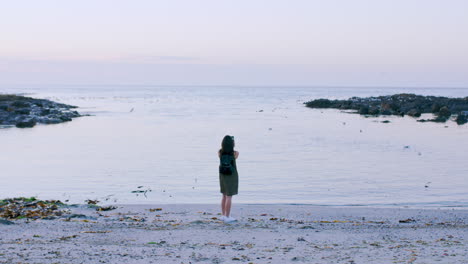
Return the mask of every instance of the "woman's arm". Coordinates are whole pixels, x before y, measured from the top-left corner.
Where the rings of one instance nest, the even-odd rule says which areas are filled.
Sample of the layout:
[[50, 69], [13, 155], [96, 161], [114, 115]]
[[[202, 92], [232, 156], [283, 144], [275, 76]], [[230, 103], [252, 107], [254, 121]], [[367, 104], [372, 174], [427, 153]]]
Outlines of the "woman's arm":
[[234, 151], [234, 155], [235, 159], [237, 159], [239, 155], [239, 152], [238, 151]]

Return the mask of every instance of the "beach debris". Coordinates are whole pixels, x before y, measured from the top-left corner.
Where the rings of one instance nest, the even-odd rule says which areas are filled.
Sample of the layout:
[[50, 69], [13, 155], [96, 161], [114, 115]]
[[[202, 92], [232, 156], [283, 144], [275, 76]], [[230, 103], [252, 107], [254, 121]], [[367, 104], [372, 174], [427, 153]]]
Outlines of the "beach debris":
[[408, 219], [403, 220], [399, 220], [399, 223], [410, 223], [417, 222], [413, 219], [408, 218]]
[[305, 260], [305, 258], [303, 257], [298, 257], [296, 256], [292, 258], [291, 261], [299, 261], [304, 262]]
[[364, 223], [378, 224], [383, 224], [386, 222], [382, 221], [368, 221]]
[[72, 214], [66, 217], [70, 219], [73, 218], [80, 218], [85, 219], [89, 217], [83, 214]]
[[106, 233], [110, 233], [113, 231], [82, 231], [79, 233], [86, 233], [99, 234]]
[[[130, 192], [136, 194], [137, 197], [139, 194], [143, 194], [147, 199], [147, 194], [148, 192], [152, 192], [152, 189], [148, 187], [149, 188], [147, 188], [143, 190], [134, 190]], [[145, 186], [138, 186], [137, 189], [141, 189]], [[165, 191], [166, 190], [162, 191], [165, 192]]]
[[161, 211], [164, 209], [160, 208], [153, 208], [148, 210], [151, 212]]
[[102, 207], [100, 206], [96, 208], [96, 211], [108, 211], [113, 210], [118, 208], [114, 206], [104, 206]]
[[160, 245], [161, 246], [167, 244], [167, 242], [163, 240], [159, 241], [161, 242], [156, 242], [152, 241], [147, 243], [147, 244], [154, 245]]
[[74, 235], [70, 236], [64, 236], [59, 238], [59, 240], [61, 240], [66, 241], [71, 239], [74, 238], [78, 237], [78, 235]]
[[84, 201], [89, 205], [96, 205], [101, 201], [97, 200], [93, 200], [89, 199]]
[[34, 197], [27, 198], [23, 197], [13, 198], [8, 199], [0, 200], [0, 217], [7, 219], [20, 219], [24, 218], [31, 219], [53, 219], [66, 213], [66, 210], [59, 210], [59, 206], [63, 206], [64, 205], [61, 201], [57, 200], [38, 200]]
[[[84, 220], [79, 220], [79, 222], [90, 223], [98, 223], [95, 221], [91, 221], [88, 219], [82, 219]], [[75, 222], [77, 221], [76, 219]]]
[[127, 216], [119, 218], [119, 221], [124, 221], [128, 222], [126, 221], [133, 222], [144, 222], [147, 220], [143, 217], [137, 216]]
[[13, 225], [14, 223], [14, 222], [2, 219], [0, 219], [0, 224], [7, 225]]

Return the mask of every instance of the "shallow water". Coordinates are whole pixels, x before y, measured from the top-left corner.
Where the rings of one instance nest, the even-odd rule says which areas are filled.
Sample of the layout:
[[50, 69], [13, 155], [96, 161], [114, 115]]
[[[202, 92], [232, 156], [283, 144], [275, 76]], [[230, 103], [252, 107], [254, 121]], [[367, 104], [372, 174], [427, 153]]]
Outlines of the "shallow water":
[[[57, 86], [53, 87], [1, 87], [0, 92], [22, 93], [80, 106], [79, 112], [93, 114], [68, 123], [55, 125], [40, 125], [30, 129], [0, 128], [0, 144], [2, 151], [0, 158], [1, 178], [0, 193], [2, 197], [25, 196], [60, 199], [81, 204], [85, 199], [98, 199], [102, 201], [133, 204], [148, 203], [217, 203], [219, 199], [217, 150], [224, 134], [234, 135], [240, 156], [238, 162], [240, 178], [240, 189], [235, 201], [245, 203], [292, 203], [325, 205], [432, 206], [468, 206], [468, 166], [466, 154], [468, 147], [468, 125], [460, 126], [450, 121], [445, 124], [419, 123], [408, 117], [391, 117], [367, 118], [335, 110], [308, 109], [302, 103], [315, 98], [347, 98], [353, 96], [385, 95], [406, 92], [428, 95], [468, 96], [468, 89], [296, 87], [213, 87], [109, 86]], [[389, 125], [377, 122], [390, 119]], [[131, 192], [147, 190], [144, 194]]]

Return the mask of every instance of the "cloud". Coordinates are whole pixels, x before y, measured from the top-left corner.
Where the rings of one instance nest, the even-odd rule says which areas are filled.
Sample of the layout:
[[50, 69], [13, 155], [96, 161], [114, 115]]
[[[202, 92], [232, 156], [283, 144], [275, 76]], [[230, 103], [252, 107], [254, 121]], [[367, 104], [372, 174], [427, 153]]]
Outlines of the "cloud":
[[131, 56], [125, 56], [115, 59], [110, 60], [116, 62], [133, 63], [151, 64], [172, 63], [200, 63], [203, 61], [201, 58], [189, 56], [166, 55], [135, 55]]

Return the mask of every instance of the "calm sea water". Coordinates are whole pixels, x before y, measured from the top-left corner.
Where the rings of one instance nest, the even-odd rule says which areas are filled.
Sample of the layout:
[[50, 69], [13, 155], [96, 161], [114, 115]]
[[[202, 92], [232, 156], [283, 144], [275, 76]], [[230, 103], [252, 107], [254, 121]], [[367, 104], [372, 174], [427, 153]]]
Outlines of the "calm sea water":
[[[419, 123], [408, 117], [391, 117], [367, 118], [335, 110], [308, 109], [302, 103], [315, 98], [347, 98], [353, 96], [385, 95], [406, 92], [428, 95], [468, 96], [468, 89], [296, 87], [214, 87], [108, 86], [71, 86], [31, 87], [0, 87], [2, 93], [25, 93], [34, 97], [49, 99], [79, 106], [79, 111], [94, 116], [78, 118], [69, 123], [54, 125], [40, 125], [30, 129], [0, 128], [0, 165], [0, 197], [27, 196], [68, 200], [73, 203], [82, 203], [87, 199], [98, 199], [107, 203], [218, 203], [219, 197], [217, 152], [224, 134], [234, 135], [240, 156], [238, 162], [240, 181], [239, 195], [234, 198], [237, 203], [292, 203], [326, 205], [411, 206], [468, 206], [468, 125], [458, 126], [454, 121], [445, 124]], [[379, 123], [383, 120], [391, 120], [389, 124]]]

